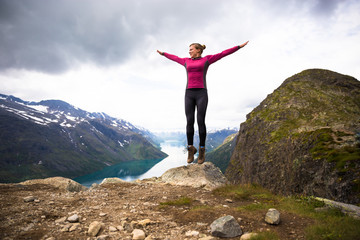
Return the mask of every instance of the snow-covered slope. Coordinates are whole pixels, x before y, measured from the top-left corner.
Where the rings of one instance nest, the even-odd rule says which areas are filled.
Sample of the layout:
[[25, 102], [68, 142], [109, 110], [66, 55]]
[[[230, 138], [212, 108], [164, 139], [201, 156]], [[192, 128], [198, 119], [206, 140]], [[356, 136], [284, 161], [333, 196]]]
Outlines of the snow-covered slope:
[[159, 159], [167, 156], [158, 149], [158, 144], [152, 140], [152, 133], [144, 129], [135, 126], [125, 120], [114, 118], [104, 113], [91, 113], [75, 107], [63, 101], [57, 100], [49, 100], [38, 102], [27, 102], [15, 97], [0, 94], [0, 138], [0, 182], [16, 181], [34, 177], [58, 175], [73, 177], [96, 170], [105, 166], [124, 161], [143, 159]]

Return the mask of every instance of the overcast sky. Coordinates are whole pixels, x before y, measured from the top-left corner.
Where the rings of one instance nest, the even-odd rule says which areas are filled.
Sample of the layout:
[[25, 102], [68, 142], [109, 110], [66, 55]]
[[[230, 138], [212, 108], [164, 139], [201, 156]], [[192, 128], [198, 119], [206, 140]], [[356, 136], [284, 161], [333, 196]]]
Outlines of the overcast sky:
[[206, 121], [208, 128], [238, 127], [246, 119], [246, 115], [281, 84], [285, 79], [305, 69], [314, 68], [328, 69], [360, 79], [360, 0], [290, 0], [286, 1], [266, 0], [120, 0], [0, 0], [0, 93], [11, 95], [30, 101], [60, 99], [89, 112], [104, 112], [114, 117], [120, 118], [153, 131], [185, 130], [184, 96], [186, 83], [186, 68], [159, 55], [157, 49], [183, 57], [188, 57], [188, 45], [196, 41], [207, 46], [203, 55], [214, 54], [249, 40], [249, 45], [210, 66], [207, 75], [209, 102]]

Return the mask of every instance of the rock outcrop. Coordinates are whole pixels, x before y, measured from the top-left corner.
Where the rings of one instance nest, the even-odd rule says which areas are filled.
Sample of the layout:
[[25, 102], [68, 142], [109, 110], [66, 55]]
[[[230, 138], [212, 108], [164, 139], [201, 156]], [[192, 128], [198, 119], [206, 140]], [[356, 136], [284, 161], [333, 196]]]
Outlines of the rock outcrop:
[[360, 220], [360, 207], [351, 204], [347, 204], [339, 202], [334, 201], [327, 199], [316, 197], [318, 198], [314, 198], [318, 201], [324, 202], [327, 207], [325, 208], [335, 208], [339, 209], [342, 213]]
[[77, 192], [86, 190], [88, 189], [84, 186], [68, 178], [60, 177], [50, 177], [52, 178], [38, 179], [29, 180], [19, 183], [23, 185], [42, 184], [47, 184], [58, 188], [62, 190], [65, 190], [71, 192]]
[[210, 162], [206, 162], [203, 164], [190, 164], [188, 165], [170, 169], [163, 174], [160, 178], [160, 181], [176, 185], [188, 186], [197, 187], [203, 187], [208, 190], [212, 190], [213, 189], [224, 185], [227, 183], [227, 179], [225, 177], [222, 173], [220, 169]]
[[251, 183], [258, 184], [275, 192], [285, 194], [303, 194], [317, 196], [349, 203], [360, 203], [360, 82], [355, 78], [326, 70], [316, 69], [304, 71], [285, 80], [282, 85], [271, 94], [247, 116], [247, 120], [241, 124], [236, 146], [226, 172], [227, 178], [233, 183]]

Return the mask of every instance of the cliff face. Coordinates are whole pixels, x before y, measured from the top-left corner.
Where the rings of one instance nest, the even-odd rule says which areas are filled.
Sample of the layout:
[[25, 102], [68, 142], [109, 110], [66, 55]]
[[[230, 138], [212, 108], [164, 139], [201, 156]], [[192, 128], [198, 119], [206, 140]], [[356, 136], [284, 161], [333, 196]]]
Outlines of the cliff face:
[[352, 77], [321, 69], [312, 69], [304, 71], [285, 80], [282, 85], [271, 94], [247, 116], [247, 120], [241, 124], [237, 143], [225, 174], [229, 180], [235, 183], [257, 183], [278, 193], [287, 194], [297, 193], [318, 196], [351, 203], [360, 203], [360, 82]]

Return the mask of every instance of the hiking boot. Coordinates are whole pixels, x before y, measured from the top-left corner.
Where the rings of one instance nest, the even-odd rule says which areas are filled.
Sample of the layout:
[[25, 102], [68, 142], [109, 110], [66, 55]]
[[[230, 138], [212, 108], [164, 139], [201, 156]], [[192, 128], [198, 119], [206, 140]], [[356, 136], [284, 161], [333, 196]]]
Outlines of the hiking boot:
[[194, 155], [196, 154], [197, 150], [193, 145], [189, 145], [187, 149], [188, 149], [188, 154], [187, 163], [192, 163], [194, 160]]
[[198, 161], [197, 159], [198, 164], [201, 164], [205, 162], [205, 147], [199, 147], [199, 152]]

